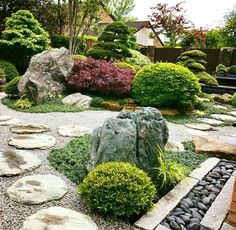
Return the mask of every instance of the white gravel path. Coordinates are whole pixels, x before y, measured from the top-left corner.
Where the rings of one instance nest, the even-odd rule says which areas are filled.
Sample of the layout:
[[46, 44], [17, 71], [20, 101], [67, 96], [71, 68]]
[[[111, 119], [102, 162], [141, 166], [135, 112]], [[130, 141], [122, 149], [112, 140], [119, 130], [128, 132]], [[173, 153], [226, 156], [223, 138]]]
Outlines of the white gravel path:
[[[96, 214], [92, 213], [88, 208], [86, 208], [81, 199], [76, 193], [76, 185], [68, 180], [67, 178], [51, 167], [47, 159], [47, 156], [50, 150], [35, 150], [33, 151], [43, 162], [39, 168], [23, 175], [11, 177], [0, 177], [0, 230], [19, 230], [25, 218], [33, 214], [37, 211], [52, 206], [60, 206], [78, 211], [88, 215], [92, 218], [99, 227], [100, 230], [123, 230], [136, 229], [123, 221], [112, 221], [108, 219], [105, 219]], [[15, 181], [24, 176], [29, 175], [33, 175], [36, 174], [51, 174], [59, 176], [64, 180], [69, 188], [69, 192], [59, 201], [53, 201], [40, 205], [22, 205], [12, 201], [8, 198], [5, 192], [7, 188], [11, 186]], [[107, 117], [116, 117], [117, 112], [103, 111], [86, 111], [78, 113], [49, 113], [37, 114], [17, 112], [8, 108], [0, 102], [0, 115], [9, 116], [20, 119], [24, 123], [38, 123], [48, 125], [52, 131], [48, 133], [57, 139], [57, 144], [52, 148], [62, 148], [72, 139], [59, 136], [56, 130], [59, 126], [72, 124], [84, 126], [93, 129], [101, 125]], [[170, 139], [180, 141], [187, 140], [191, 140], [192, 136], [186, 132], [186, 126], [167, 123], [170, 131]], [[0, 126], [0, 149], [15, 149], [8, 146], [7, 142], [10, 137], [14, 136], [14, 134], [10, 132], [9, 127], [4, 126]], [[225, 127], [216, 132], [211, 132], [212, 135], [221, 134], [235, 134], [236, 130], [231, 127]]]

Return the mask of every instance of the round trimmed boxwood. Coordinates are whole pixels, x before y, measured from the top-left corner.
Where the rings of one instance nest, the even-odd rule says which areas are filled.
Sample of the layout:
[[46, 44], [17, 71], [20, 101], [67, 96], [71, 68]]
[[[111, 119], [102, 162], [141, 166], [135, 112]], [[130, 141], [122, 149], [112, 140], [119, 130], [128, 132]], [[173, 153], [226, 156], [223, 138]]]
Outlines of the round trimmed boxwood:
[[121, 162], [107, 162], [99, 165], [92, 170], [87, 176], [83, 182], [79, 187], [79, 193], [82, 197], [84, 201], [90, 208], [103, 214], [106, 214], [115, 218], [120, 217], [125, 217], [129, 218], [139, 214], [145, 210], [145, 211], [152, 207], [152, 201], [154, 197], [155, 193], [155, 187], [146, 173], [142, 170], [134, 166], [129, 163]]
[[7, 61], [1, 60], [0, 61], [0, 68], [2, 68], [4, 70], [5, 74], [6, 82], [9, 82], [15, 78], [13, 77], [19, 76], [19, 73], [16, 68], [13, 64]]
[[200, 86], [197, 78], [191, 71], [186, 68], [182, 66], [170, 63], [157, 63], [145, 67], [137, 73], [133, 81], [132, 95], [137, 102], [144, 106], [167, 106], [182, 107], [191, 106], [194, 101], [195, 97], [200, 91]]

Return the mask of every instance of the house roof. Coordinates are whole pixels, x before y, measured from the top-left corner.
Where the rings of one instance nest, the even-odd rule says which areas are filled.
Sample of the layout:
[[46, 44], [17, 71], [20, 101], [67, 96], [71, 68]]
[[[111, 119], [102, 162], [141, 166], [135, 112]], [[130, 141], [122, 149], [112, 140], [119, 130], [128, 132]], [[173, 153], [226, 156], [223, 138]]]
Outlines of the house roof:
[[117, 21], [116, 17], [112, 14], [111, 14], [105, 5], [101, 0], [100, 3], [100, 4], [102, 7], [107, 13], [114, 21]]
[[126, 25], [130, 26], [128, 27], [132, 27], [136, 28], [136, 32], [137, 32], [143, 28], [145, 27], [149, 27], [150, 29], [151, 25], [150, 21], [136, 21], [134, 22], [126, 22]]

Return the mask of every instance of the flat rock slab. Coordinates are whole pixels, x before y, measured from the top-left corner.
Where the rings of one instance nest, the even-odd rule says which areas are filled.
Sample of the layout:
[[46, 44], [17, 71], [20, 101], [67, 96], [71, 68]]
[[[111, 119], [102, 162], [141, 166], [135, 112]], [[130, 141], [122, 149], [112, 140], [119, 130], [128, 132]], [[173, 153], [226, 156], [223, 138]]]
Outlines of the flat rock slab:
[[15, 147], [19, 149], [47, 149], [55, 145], [56, 144], [56, 140], [54, 137], [47, 135], [17, 135], [9, 140], [8, 144]]
[[88, 134], [92, 133], [92, 130], [86, 127], [84, 127], [76, 125], [69, 125], [65, 126], [62, 126], [58, 128], [58, 133], [63, 136], [70, 137], [80, 137], [86, 134]]
[[32, 176], [27, 176], [20, 179], [14, 183], [11, 187], [7, 189], [7, 193], [11, 200], [24, 204], [41, 204], [41, 203], [53, 200], [57, 200], [63, 197], [67, 191], [68, 189], [64, 181], [59, 177], [52, 175], [34, 175]]
[[0, 126], [5, 126], [18, 124], [20, 122], [19, 120], [14, 118], [10, 116], [0, 116]]
[[203, 123], [205, 123], [211, 125], [219, 125], [223, 124], [223, 122], [215, 119], [207, 118], [198, 118], [197, 120]]
[[165, 149], [167, 150], [178, 151], [176, 152], [181, 152], [185, 151], [185, 149], [182, 143], [177, 141], [171, 140], [169, 139], [166, 145], [165, 144]]
[[195, 146], [195, 149], [197, 153], [204, 153], [219, 154], [224, 156], [226, 154], [231, 154], [235, 155], [236, 153], [236, 138], [231, 136], [219, 136], [215, 137], [211, 136], [206, 136], [204, 137], [197, 137], [193, 138], [193, 142]]
[[229, 114], [236, 117], [236, 111], [232, 111], [227, 114]]
[[77, 93], [69, 95], [62, 100], [62, 103], [66, 105], [73, 105], [79, 107], [89, 107], [92, 101], [92, 98], [86, 95], [82, 95], [81, 93]]
[[212, 117], [218, 120], [225, 121], [236, 121], [236, 117], [230, 116], [231, 115], [217, 114], [211, 114]]
[[193, 136], [205, 136], [210, 135], [205, 131], [196, 130], [194, 129], [188, 129], [190, 128], [186, 129], [186, 132]]
[[217, 130], [216, 128], [211, 126], [207, 124], [195, 123], [197, 124], [185, 124], [185, 126], [189, 128], [198, 130], [203, 131], [212, 131]]
[[7, 95], [6, 93], [2, 92], [0, 92], [0, 100], [4, 99]]
[[0, 149], [0, 176], [11, 176], [21, 174], [27, 171], [30, 171], [40, 166], [41, 165], [41, 161], [36, 155], [26, 151], [20, 150], [9, 150], [1, 151]]
[[228, 109], [224, 106], [220, 105], [213, 105], [214, 108], [219, 109], [227, 110]]
[[22, 134], [37, 133], [47, 132], [51, 130], [50, 129], [48, 126], [40, 124], [17, 124], [19, 125], [14, 125], [10, 127], [10, 130], [14, 133]]
[[37, 212], [31, 216], [26, 219], [21, 230], [57, 230], [91, 230], [98, 230], [97, 226], [90, 217], [79, 212], [77, 212], [73, 210], [61, 207], [49, 207], [51, 208], [41, 210]]

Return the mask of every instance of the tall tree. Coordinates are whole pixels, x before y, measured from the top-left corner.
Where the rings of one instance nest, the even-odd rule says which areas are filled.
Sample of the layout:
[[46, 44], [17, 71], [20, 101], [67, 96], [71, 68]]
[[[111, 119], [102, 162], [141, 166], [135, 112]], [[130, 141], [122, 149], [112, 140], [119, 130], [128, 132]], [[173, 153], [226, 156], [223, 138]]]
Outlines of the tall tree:
[[224, 46], [227, 46], [236, 47], [236, 9], [233, 10], [224, 16], [226, 17], [225, 18], [226, 22], [222, 29], [222, 34]]
[[158, 34], [162, 34], [166, 36], [169, 39], [170, 47], [175, 47], [177, 43], [177, 41], [180, 36], [181, 35], [185, 33], [187, 29], [191, 28], [193, 25], [190, 21], [185, 18], [184, 14], [184, 10], [182, 6], [180, 5], [184, 2], [181, 2], [171, 7], [167, 5], [169, 4], [162, 4], [160, 3], [155, 6], [151, 8], [153, 10], [152, 15], [148, 16], [154, 28]]
[[108, 3], [107, 7], [116, 18], [119, 22], [121, 20], [125, 20], [125, 21], [131, 17], [128, 16], [130, 12], [134, 9], [135, 5], [135, 1], [133, 0], [112, 0]]

